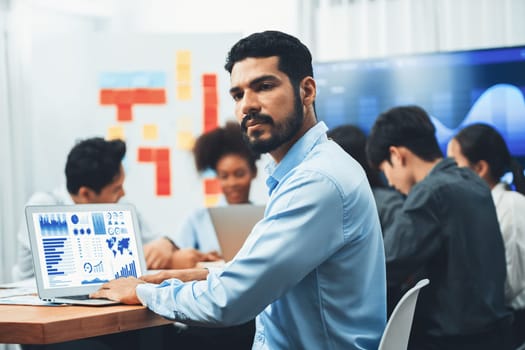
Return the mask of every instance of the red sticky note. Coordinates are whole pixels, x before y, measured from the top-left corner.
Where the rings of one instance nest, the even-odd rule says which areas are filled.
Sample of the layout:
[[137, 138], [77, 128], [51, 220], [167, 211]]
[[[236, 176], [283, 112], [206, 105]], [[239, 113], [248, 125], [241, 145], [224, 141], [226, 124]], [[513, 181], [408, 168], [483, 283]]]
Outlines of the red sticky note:
[[211, 194], [218, 194], [222, 192], [219, 181], [218, 179], [205, 179], [204, 182], [204, 187], [205, 193], [206, 195]]
[[159, 162], [169, 162], [170, 155], [170, 151], [169, 148], [160, 148], [156, 149], [156, 161]]
[[215, 74], [203, 74], [202, 79], [202, 85], [205, 87], [210, 87], [217, 86], [217, 75]]
[[115, 91], [111, 89], [101, 89], [99, 95], [99, 101], [101, 105], [108, 105], [115, 104], [116, 99], [115, 96]]
[[132, 105], [130, 104], [117, 104], [117, 120], [122, 122], [125, 121], [131, 121], [132, 119]]
[[170, 183], [168, 182], [157, 182], [156, 189], [156, 194], [159, 196], [169, 196], [171, 193]]
[[150, 148], [138, 148], [138, 161], [141, 162], [149, 162], [153, 161], [153, 150]]
[[166, 181], [169, 182], [170, 180], [170, 171], [169, 162], [163, 162], [161, 163], [157, 163], [156, 171], [157, 173], [157, 181], [160, 182]]
[[129, 105], [135, 102], [133, 99], [134, 98], [133, 91], [130, 89], [121, 89], [116, 91], [115, 92], [115, 103], [118, 104], [127, 104]]
[[217, 90], [215, 89], [206, 88], [204, 92], [204, 104], [210, 106], [217, 106], [218, 102]]

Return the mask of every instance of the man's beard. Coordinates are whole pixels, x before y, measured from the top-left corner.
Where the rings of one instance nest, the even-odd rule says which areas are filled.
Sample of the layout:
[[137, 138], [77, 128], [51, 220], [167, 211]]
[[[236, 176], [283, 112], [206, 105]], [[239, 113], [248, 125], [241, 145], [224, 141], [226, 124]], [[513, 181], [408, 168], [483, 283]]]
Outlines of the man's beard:
[[[290, 114], [281, 122], [276, 124], [271, 116], [266, 114], [254, 113], [247, 114], [243, 119], [241, 123], [241, 127], [245, 141], [249, 144], [253, 151], [257, 153], [267, 153], [276, 149], [293, 138], [302, 127], [304, 119], [304, 113], [302, 107], [302, 103], [297, 94], [294, 94], [294, 111]], [[266, 140], [260, 140], [259, 137], [262, 133], [255, 131], [248, 137], [246, 124], [249, 120], [253, 120], [260, 124], [267, 124], [272, 126], [271, 133], [271, 137]]]

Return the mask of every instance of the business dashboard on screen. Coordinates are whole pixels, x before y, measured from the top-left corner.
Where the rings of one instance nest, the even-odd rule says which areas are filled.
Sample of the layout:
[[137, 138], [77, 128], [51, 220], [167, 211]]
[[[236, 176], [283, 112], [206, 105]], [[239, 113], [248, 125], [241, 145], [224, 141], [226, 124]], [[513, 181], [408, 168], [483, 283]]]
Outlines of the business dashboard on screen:
[[525, 46], [465, 51], [446, 52], [393, 57], [381, 59], [358, 60], [318, 63], [314, 64], [314, 73], [318, 88], [316, 103], [317, 116], [331, 128], [348, 123], [360, 126], [365, 132], [369, 132], [378, 114], [394, 106], [416, 104], [424, 108], [430, 115], [436, 127], [438, 140], [443, 151], [450, 138], [462, 128], [477, 121], [493, 125], [504, 137], [512, 154], [523, 161], [525, 157]]

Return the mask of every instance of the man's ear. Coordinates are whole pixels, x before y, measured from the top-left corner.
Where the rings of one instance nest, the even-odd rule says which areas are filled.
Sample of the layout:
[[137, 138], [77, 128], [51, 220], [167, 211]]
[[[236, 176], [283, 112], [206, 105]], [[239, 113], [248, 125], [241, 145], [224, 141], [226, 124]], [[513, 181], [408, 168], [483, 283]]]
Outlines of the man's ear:
[[395, 146], [390, 146], [389, 149], [390, 159], [390, 163], [393, 165], [399, 165], [404, 166], [406, 161], [406, 158], [402, 148]]
[[77, 200], [75, 201], [80, 204], [92, 203], [94, 200], [95, 194], [93, 190], [88, 187], [84, 186], [81, 186], [78, 191], [77, 195], [75, 196]]
[[304, 106], [308, 106], [312, 105], [315, 100], [316, 94], [316, 85], [315, 80], [311, 77], [310, 76], [303, 78], [303, 79], [300, 84], [300, 93], [302, 101]]

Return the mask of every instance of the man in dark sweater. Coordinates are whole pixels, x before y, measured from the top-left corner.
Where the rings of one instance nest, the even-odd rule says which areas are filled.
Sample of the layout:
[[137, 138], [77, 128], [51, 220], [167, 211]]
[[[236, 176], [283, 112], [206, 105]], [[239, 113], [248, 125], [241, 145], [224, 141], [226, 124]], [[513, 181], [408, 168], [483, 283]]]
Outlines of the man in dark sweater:
[[371, 131], [367, 144], [367, 155], [371, 164], [383, 171], [390, 184], [407, 196], [402, 209], [398, 212], [392, 225], [384, 229], [384, 236], [389, 292], [402, 286], [409, 287], [420, 278], [430, 278], [430, 286], [421, 291], [416, 309], [409, 348], [418, 350], [435, 349], [459, 350], [482, 349], [508, 349], [509, 328], [511, 317], [504, 304], [504, 284], [506, 273], [504, 249], [496, 214], [490, 191], [484, 182], [470, 170], [458, 167], [452, 159], [444, 159], [435, 136], [435, 128], [424, 110], [416, 106], [405, 106], [391, 109], [378, 117]]

